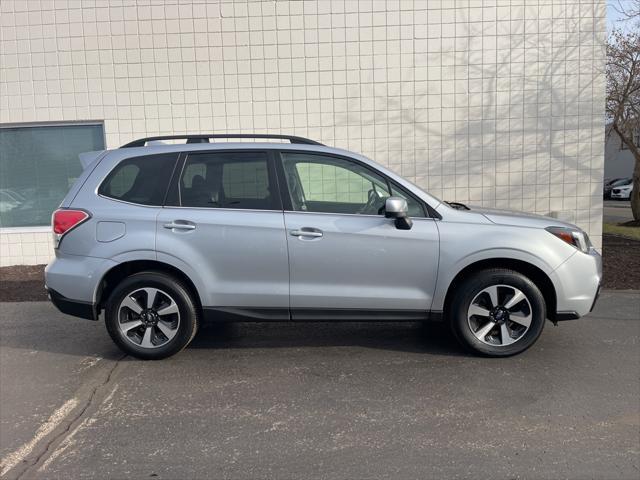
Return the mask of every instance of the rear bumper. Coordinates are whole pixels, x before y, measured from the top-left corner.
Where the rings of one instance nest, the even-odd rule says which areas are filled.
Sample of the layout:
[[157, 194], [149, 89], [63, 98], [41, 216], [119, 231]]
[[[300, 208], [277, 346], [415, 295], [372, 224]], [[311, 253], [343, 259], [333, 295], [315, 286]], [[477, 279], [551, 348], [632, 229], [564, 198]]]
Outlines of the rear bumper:
[[97, 309], [95, 304], [91, 302], [85, 302], [77, 300], [69, 299], [53, 289], [47, 288], [49, 300], [63, 313], [81, 318], [92, 320], [97, 320], [98, 318]]
[[45, 285], [48, 290], [52, 290], [72, 301], [87, 304], [95, 303], [99, 284], [106, 273], [117, 264], [111, 260], [94, 257], [78, 256], [62, 253], [58, 251], [55, 259], [45, 267]]
[[109, 269], [116, 265], [114, 261], [93, 257], [75, 256], [56, 251], [56, 257], [45, 269], [45, 286], [52, 302], [61, 312], [82, 318], [94, 320], [98, 320], [98, 311], [96, 297], [97, 290], [101, 280]]

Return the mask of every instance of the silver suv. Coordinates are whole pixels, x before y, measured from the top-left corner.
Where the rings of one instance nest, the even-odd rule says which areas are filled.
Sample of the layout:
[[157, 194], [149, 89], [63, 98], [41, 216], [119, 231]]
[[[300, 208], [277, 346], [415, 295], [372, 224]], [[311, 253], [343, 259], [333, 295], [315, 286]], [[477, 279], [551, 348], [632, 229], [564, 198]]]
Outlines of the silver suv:
[[[110, 337], [126, 352], [142, 359], [159, 359], [177, 353], [191, 342], [201, 321], [314, 321], [323, 320], [445, 321], [465, 347], [483, 355], [504, 356], [520, 353], [537, 341], [547, 318], [554, 322], [579, 318], [592, 310], [601, 281], [601, 258], [581, 229], [556, 219], [515, 212], [475, 208], [440, 201], [404, 179], [363, 156], [298, 137], [269, 135], [197, 135], [145, 138], [110, 151], [80, 156], [86, 168], [52, 217], [56, 259], [46, 267], [46, 285], [52, 302], [65, 313], [97, 321], [102, 311]], [[269, 142], [209, 142], [217, 137], [269, 138]]]

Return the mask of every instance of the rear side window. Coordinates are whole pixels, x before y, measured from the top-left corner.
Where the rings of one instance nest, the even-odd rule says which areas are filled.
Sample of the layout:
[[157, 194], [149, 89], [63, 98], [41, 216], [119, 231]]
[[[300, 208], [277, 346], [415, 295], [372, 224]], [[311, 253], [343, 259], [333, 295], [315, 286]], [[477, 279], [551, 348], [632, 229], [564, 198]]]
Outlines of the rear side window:
[[145, 205], [158, 206], [162, 205], [177, 158], [177, 153], [142, 156], [123, 160], [113, 169], [99, 188], [98, 193], [103, 196], [127, 202]]
[[202, 154], [192, 154], [188, 156], [179, 183], [179, 192], [180, 204], [185, 207], [254, 209], [273, 210], [278, 209], [277, 194], [277, 189], [272, 187], [273, 183], [270, 176], [268, 156], [265, 152], [217, 152]]

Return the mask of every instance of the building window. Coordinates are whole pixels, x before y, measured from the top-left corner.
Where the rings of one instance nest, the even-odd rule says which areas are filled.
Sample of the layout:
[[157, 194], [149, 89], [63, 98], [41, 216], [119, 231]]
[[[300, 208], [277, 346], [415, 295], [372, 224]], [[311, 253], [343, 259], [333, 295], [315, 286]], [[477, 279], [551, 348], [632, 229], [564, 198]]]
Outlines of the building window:
[[59, 205], [68, 191], [83, 170], [78, 155], [85, 152], [105, 149], [104, 130], [102, 123], [75, 124], [55, 124], [0, 127], [0, 227], [8, 227], [45, 226], [50, 224], [51, 214]]

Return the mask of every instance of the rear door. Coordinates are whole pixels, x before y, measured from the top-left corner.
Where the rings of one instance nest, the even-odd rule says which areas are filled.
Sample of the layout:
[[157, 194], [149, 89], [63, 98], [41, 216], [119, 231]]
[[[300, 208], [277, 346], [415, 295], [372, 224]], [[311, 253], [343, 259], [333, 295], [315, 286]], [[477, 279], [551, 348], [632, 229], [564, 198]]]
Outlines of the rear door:
[[[282, 151], [279, 169], [284, 190], [285, 220], [289, 250], [292, 319], [369, 319], [373, 318], [396, 319], [424, 319], [430, 308], [435, 287], [439, 253], [439, 236], [435, 221], [428, 217], [421, 202], [371, 168], [349, 158], [305, 152]], [[412, 230], [398, 230], [392, 220], [384, 217], [385, 199], [391, 195], [402, 196], [407, 199], [410, 215], [414, 222]]]
[[208, 152], [190, 152], [184, 156], [179, 172], [175, 177], [167, 202], [157, 218], [157, 250], [159, 259], [163, 256], [174, 257], [196, 269], [206, 291], [202, 302], [205, 309], [216, 311], [221, 315], [228, 314], [246, 315], [266, 319], [289, 319], [289, 278], [287, 248], [282, 211], [275, 172], [272, 152], [256, 150], [217, 150]]

